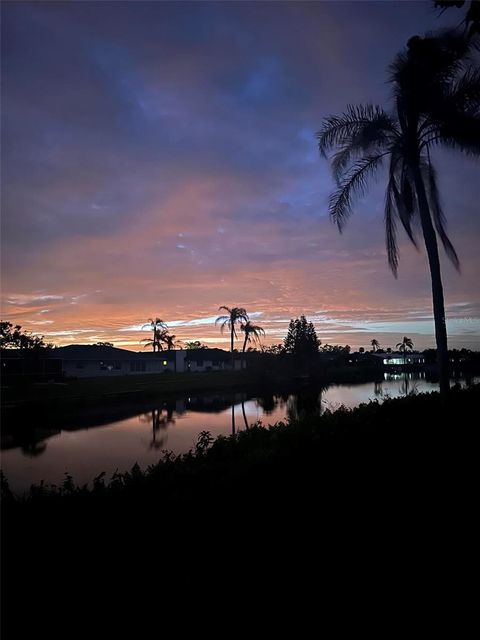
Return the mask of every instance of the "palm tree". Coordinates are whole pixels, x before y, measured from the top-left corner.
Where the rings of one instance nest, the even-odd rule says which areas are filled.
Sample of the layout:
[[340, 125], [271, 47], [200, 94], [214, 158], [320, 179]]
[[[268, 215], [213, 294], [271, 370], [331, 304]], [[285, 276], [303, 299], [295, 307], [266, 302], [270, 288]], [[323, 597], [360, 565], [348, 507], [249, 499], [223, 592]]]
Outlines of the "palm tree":
[[403, 355], [404, 364], [405, 366], [405, 362], [406, 354], [407, 349], [412, 350], [414, 345], [412, 339], [411, 339], [406, 336], [404, 336], [402, 342], [396, 344], [396, 346]]
[[195, 349], [206, 348], [206, 345], [203, 345], [200, 341], [196, 340], [198, 341], [186, 341], [185, 343], [186, 349], [190, 350]]
[[330, 214], [341, 232], [352, 211], [353, 196], [365, 193], [369, 179], [388, 159], [388, 177], [385, 205], [386, 240], [389, 265], [396, 277], [399, 258], [395, 228], [399, 222], [416, 247], [414, 223], [419, 220], [428, 259], [432, 285], [433, 308], [440, 377], [440, 390], [445, 399], [449, 389], [447, 339], [443, 292], [438, 247], [438, 238], [453, 264], [459, 269], [459, 260], [445, 229], [445, 220], [440, 201], [436, 175], [430, 156], [431, 149], [440, 144], [473, 155], [480, 155], [480, 70], [470, 62], [477, 39], [464, 37], [459, 31], [448, 31], [441, 34], [410, 38], [407, 50], [399, 53], [390, 68], [395, 108], [391, 115], [377, 105], [349, 106], [341, 116], [327, 117], [318, 135], [320, 152], [324, 155], [332, 148], [339, 148], [331, 161], [338, 188], [330, 197]]
[[372, 339], [371, 344], [373, 352], [375, 353], [376, 351], [380, 346], [379, 342], [375, 339]]
[[175, 341], [176, 335], [171, 335], [169, 334], [167, 329], [165, 329], [159, 333], [158, 338], [158, 342], [159, 344], [163, 342], [168, 350], [173, 350], [178, 342]]
[[147, 343], [145, 346], [152, 346], [154, 353], [157, 349], [158, 351], [162, 350], [159, 337], [162, 330], [166, 330], [167, 326], [165, 322], [158, 317], [154, 319], [152, 318], [148, 319], [148, 323], [143, 325], [142, 329], [147, 326], [149, 326], [153, 333], [153, 338], [150, 340], [142, 340]]
[[223, 332], [226, 326], [230, 331], [231, 356], [232, 362], [232, 371], [234, 368], [234, 340], [237, 336], [235, 328], [235, 323], [248, 322], [249, 320], [246, 310], [243, 308], [238, 307], [230, 308], [225, 306], [221, 306], [218, 311], [223, 310], [227, 312], [227, 315], [218, 316], [214, 324], [221, 324], [221, 332]]
[[265, 335], [265, 331], [262, 327], [252, 324], [251, 321], [247, 321], [245, 324], [241, 324], [240, 329], [245, 335], [242, 352], [244, 353], [246, 349], [247, 342], [255, 342], [260, 341], [260, 335]]

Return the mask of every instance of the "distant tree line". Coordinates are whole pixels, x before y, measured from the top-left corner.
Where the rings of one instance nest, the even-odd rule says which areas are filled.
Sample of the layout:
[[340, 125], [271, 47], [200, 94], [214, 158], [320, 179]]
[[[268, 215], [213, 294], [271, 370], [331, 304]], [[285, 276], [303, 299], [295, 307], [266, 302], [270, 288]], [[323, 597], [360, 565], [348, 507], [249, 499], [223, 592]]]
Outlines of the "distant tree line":
[[0, 348], [31, 350], [36, 350], [48, 348], [52, 348], [54, 346], [49, 343], [45, 343], [43, 336], [39, 336], [33, 335], [29, 332], [22, 329], [21, 325], [14, 325], [7, 321], [0, 321]]

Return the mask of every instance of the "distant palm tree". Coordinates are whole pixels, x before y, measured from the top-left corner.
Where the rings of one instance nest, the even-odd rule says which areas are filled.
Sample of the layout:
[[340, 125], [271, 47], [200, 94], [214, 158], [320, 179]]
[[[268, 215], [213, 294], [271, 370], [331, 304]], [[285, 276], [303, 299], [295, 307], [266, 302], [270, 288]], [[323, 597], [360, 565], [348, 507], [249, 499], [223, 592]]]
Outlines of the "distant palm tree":
[[148, 319], [148, 323], [143, 325], [142, 329], [147, 326], [149, 326], [153, 333], [153, 338], [150, 340], [144, 340], [142, 341], [148, 343], [144, 346], [152, 346], [154, 351], [161, 351], [162, 349], [159, 338], [161, 331], [167, 329], [166, 323], [162, 319], [158, 318], [153, 319], [153, 318]]
[[412, 350], [413, 350], [414, 343], [413, 343], [412, 339], [408, 338], [409, 337], [404, 336], [402, 342], [396, 344], [396, 346], [403, 355], [404, 364], [405, 366], [406, 353], [407, 349]]
[[260, 342], [260, 335], [265, 335], [265, 331], [262, 327], [252, 324], [251, 321], [247, 321], [245, 324], [241, 324], [240, 329], [245, 335], [242, 352], [244, 353], [246, 349], [247, 342]]
[[459, 31], [449, 31], [436, 35], [410, 38], [407, 50], [400, 53], [390, 67], [390, 78], [396, 108], [391, 115], [377, 105], [351, 106], [342, 115], [327, 117], [318, 135], [320, 152], [324, 155], [332, 148], [338, 149], [332, 160], [332, 169], [339, 189], [330, 198], [330, 214], [341, 231], [352, 212], [352, 197], [365, 194], [369, 179], [388, 160], [388, 179], [385, 204], [385, 219], [388, 261], [396, 277], [399, 257], [396, 238], [397, 223], [402, 225], [411, 241], [416, 245], [414, 222], [419, 221], [428, 258], [431, 278], [434, 319], [442, 397], [446, 397], [449, 387], [447, 340], [443, 291], [438, 246], [439, 239], [452, 263], [459, 269], [459, 261], [454, 248], [446, 233], [444, 217], [440, 202], [436, 175], [429, 152], [439, 144], [473, 155], [480, 155], [480, 70], [471, 62], [478, 43], [478, 37], [467, 37]]
[[163, 343], [165, 344], [167, 349], [169, 350], [173, 350], [178, 342], [175, 341], [176, 335], [170, 335], [166, 329], [162, 331], [161, 331], [158, 337], [158, 340], [159, 344]]
[[197, 349], [206, 348], [206, 345], [202, 344], [201, 342], [197, 340], [198, 341], [186, 341], [185, 343], [186, 349], [190, 350]]
[[230, 341], [231, 355], [232, 371], [234, 368], [234, 340], [237, 336], [235, 325], [242, 322], [242, 321], [247, 322], [249, 321], [248, 315], [245, 309], [238, 307], [230, 308], [225, 306], [221, 306], [218, 311], [223, 310], [227, 312], [227, 315], [218, 316], [214, 324], [220, 324], [222, 334], [226, 326], [230, 331]]
[[371, 344], [373, 352], [377, 352], [376, 351], [380, 346], [379, 342], [375, 339], [372, 339]]

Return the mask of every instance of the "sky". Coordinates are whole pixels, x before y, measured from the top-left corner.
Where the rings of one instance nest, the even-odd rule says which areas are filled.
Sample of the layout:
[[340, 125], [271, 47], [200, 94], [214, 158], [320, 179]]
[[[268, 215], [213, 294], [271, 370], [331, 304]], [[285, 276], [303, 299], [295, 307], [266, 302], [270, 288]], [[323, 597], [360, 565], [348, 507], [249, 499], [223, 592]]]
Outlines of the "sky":
[[[141, 350], [149, 317], [161, 317], [178, 338], [227, 348], [228, 342], [214, 323], [220, 305], [245, 307], [255, 323], [266, 329], [265, 345], [282, 342], [290, 319], [304, 313], [314, 323], [321, 342], [367, 348], [374, 337], [384, 346], [394, 346], [407, 334], [419, 349], [434, 346], [430, 281], [426, 257], [400, 235], [400, 263], [398, 280], [389, 271], [385, 248], [383, 216], [385, 178], [383, 174], [359, 202], [342, 235], [328, 218], [328, 197], [334, 186], [327, 161], [319, 157], [315, 135], [327, 115], [343, 112], [347, 104], [370, 102], [391, 108], [386, 68], [410, 36], [460, 21], [461, 14], [451, 10], [439, 18], [428, 1], [386, 1], [376, 2], [2, 2], [2, 257], [1, 317], [58, 345], [107, 341], [132, 350]], [[449, 233], [463, 264], [461, 275], [442, 257], [450, 347], [480, 348], [479, 162], [453, 153], [434, 152]]]

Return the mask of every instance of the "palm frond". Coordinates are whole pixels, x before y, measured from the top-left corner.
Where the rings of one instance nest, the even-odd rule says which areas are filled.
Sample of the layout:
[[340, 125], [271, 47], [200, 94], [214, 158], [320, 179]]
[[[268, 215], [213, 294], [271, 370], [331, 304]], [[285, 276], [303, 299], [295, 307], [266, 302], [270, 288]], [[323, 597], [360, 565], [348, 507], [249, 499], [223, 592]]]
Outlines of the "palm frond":
[[474, 114], [478, 114], [480, 107], [480, 68], [471, 66], [456, 81], [452, 86], [448, 88], [447, 99], [459, 109]]
[[390, 178], [387, 188], [386, 194], [384, 218], [385, 220], [386, 242], [388, 262], [395, 278], [397, 278], [398, 272], [399, 255], [397, 242], [396, 239], [396, 207], [392, 187], [392, 178]]
[[429, 113], [434, 107], [443, 93], [469, 65], [475, 49], [475, 43], [457, 30], [448, 29], [439, 32], [429, 33], [423, 37], [415, 36], [408, 41], [407, 48], [398, 54], [389, 68], [390, 72], [390, 78], [395, 95], [403, 100], [407, 108], [420, 114]]
[[230, 322], [230, 316], [219, 316], [215, 321], [215, 325], [222, 323], [221, 324], [220, 328], [222, 335], [225, 329], [225, 328], [229, 326]]
[[390, 130], [394, 124], [392, 119], [381, 107], [369, 104], [365, 105], [348, 105], [346, 112], [338, 116], [330, 116], [324, 119], [323, 126], [316, 134], [319, 150], [322, 156], [326, 157], [328, 150], [334, 147], [349, 145], [362, 130], [368, 131], [369, 128], [380, 130]]
[[331, 195], [329, 203], [329, 211], [332, 219], [341, 232], [346, 221], [352, 212], [353, 197], [365, 194], [368, 186], [368, 178], [375, 173], [376, 170], [381, 167], [383, 159], [387, 152], [369, 156], [357, 161], [349, 172], [339, 184], [339, 188]]
[[446, 222], [445, 216], [441, 205], [436, 176], [436, 172], [429, 159], [422, 167], [422, 171], [424, 175], [430, 209], [434, 224], [443, 246], [446, 254], [456, 269], [460, 272], [460, 264], [458, 256], [452, 243], [448, 237], [445, 226]]
[[349, 164], [360, 156], [371, 155], [385, 151], [391, 146], [393, 142], [398, 136], [398, 131], [392, 119], [385, 112], [383, 117], [363, 123], [352, 137], [333, 157], [331, 165], [334, 178], [338, 184], [341, 180]]
[[[404, 229], [413, 245], [418, 249], [418, 245], [413, 232], [412, 225], [413, 220], [418, 208], [415, 192], [409, 170], [403, 159], [397, 158], [397, 162], [391, 163], [389, 188], [391, 189], [397, 213]], [[400, 171], [400, 188], [398, 187], [395, 173], [395, 169], [399, 162], [401, 166]], [[391, 159], [395, 161], [395, 157]]]

